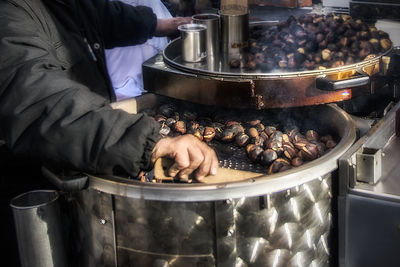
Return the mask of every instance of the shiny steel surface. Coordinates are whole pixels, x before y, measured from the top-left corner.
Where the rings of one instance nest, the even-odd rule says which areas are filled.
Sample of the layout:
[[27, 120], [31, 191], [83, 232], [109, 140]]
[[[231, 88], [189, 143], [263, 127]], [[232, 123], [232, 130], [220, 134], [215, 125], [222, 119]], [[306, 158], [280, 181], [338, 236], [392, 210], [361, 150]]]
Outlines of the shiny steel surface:
[[257, 179], [251, 179], [247, 181], [214, 185], [210, 184], [206, 185], [197, 183], [191, 184], [162, 184], [142, 183], [137, 181], [124, 179], [117, 177], [107, 177], [89, 176], [89, 187], [104, 192], [117, 195], [149, 200], [172, 201], [198, 201], [221, 200], [246, 196], [247, 197], [268, 194], [277, 192], [303, 184], [331, 172], [337, 168], [337, 159], [351, 146], [355, 139], [355, 127], [349, 115], [335, 105], [322, 105], [309, 108], [294, 109], [296, 113], [312, 120], [318, 129], [328, 129], [340, 138], [340, 141], [334, 149], [325, 155], [315, 160], [296, 168], [284, 172], [271, 175], [266, 175]]
[[215, 58], [219, 59], [220, 45], [220, 20], [219, 15], [215, 14], [203, 13], [205, 14], [197, 14], [192, 16], [192, 21], [197, 24], [203, 24], [207, 26], [206, 35], [206, 39], [207, 55], [208, 61], [210, 61], [214, 58]]
[[331, 175], [327, 174], [301, 185], [278, 192], [255, 197], [243, 197], [218, 201], [196, 202], [185, 202], [153, 201], [115, 196], [115, 219], [118, 261], [118, 266], [129, 266], [133, 263], [144, 266], [263, 266], [329, 266], [329, 258], [328, 237], [331, 225], [330, 203], [331, 199]]
[[249, 14], [225, 14], [221, 13], [220, 16], [221, 24], [222, 54], [227, 57], [228, 63], [231, 58], [239, 59], [243, 51], [242, 49], [246, 47], [248, 42], [249, 36]]
[[15, 197], [11, 202], [16, 230], [18, 243], [20, 260], [23, 267], [40, 267], [67, 266], [67, 260], [63, 241], [62, 224], [59, 205], [58, 201], [59, 195], [57, 191], [49, 190], [38, 190], [28, 192]]
[[94, 267], [103, 266], [117, 266], [116, 242], [115, 233], [115, 225], [112, 195], [89, 189], [71, 193], [69, 204], [69, 212], [64, 214], [66, 220], [71, 220], [71, 235], [68, 246], [70, 251], [75, 255], [70, 266]]
[[200, 24], [184, 24], [177, 27], [181, 34], [181, 45], [180, 54], [184, 62], [200, 62], [204, 60], [207, 56], [206, 45], [206, 32], [207, 26]]
[[222, 54], [220, 60], [215, 60], [215, 66], [211, 66], [205, 61], [201, 63], [192, 64], [190, 63], [185, 63], [180, 56], [181, 39], [177, 38], [169, 43], [163, 52], [163, 57], [166, 63], [171, 66], [191, 73], [222, 77], [250, 78], [255, 79], [276, 79], [296, 77], [307, 77], [311, 76], [315, 77], [319, 76], [336, 74], [339, 72], [353, 71], [362, 69], [369, 74], [371, 72], [369, 68], [373, 68], [377, 64], [381, 64], [382, 57], [387, 55], [393, 50], [391, 49], [373, 58], [356, 63], [340, 67], [321, 70], [291, 71], [283, 72], [285, 71], [280, 71], [264, 72], [258, 69], [254, 70], [247, 70], [243, 68], [231, 68]]

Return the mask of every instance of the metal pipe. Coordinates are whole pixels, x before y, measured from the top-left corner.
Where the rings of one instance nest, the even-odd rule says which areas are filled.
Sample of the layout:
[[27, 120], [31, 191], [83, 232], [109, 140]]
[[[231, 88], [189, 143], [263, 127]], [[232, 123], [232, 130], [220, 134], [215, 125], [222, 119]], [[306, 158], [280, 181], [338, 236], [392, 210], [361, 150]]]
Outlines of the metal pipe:
[[60, 220], [59, 195], [57, 191], [51, 190], [37, 190], [24, 193], [12, 199], [10, 205], [12, 207], [17, 236], [21, 265], [24, 267], [51, 267], [49, 266], [63, 267], [67, 265], [66, 260]]

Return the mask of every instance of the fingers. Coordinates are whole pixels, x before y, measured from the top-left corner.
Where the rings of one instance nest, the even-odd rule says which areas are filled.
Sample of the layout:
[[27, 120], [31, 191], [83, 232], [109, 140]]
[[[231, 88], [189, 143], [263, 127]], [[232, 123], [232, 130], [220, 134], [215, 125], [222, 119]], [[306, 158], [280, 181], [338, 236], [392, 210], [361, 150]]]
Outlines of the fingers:
[[190, 174], [195, 171], [195, 178], [200, 181], [204, 177], [208, 175], [215, 175], [218, 167], [218, 160], [215, 151], [206, 144], [200, 141], [195, 137], [191, 135], [185, 135], [177, 137], [160, 139], [153, 150], [152, 157], [153, 162], [160, 157], [169, 157], [174, 159], [174, 164], [169, 168], [168, 174], [174, 178], [177, 174], [180, 178], [187, 179]]
[[[189, 174], [190, 174], [202, 165], [204, 161], [207, 161], [207, 159], [202, 151], [196, 147], [189, 147], [187, 153], [187, 157], [185, 157], [185, 163], [180, 166], [184, 167], [180, 170], [179, 175], [179, 177], [184, 179], [188, 179]], [[185, 165], [187, 166], [182, 166]]]
[[218, 167], [218, 159], [216, 155], [215, 151], [206, 145], [208, 149], [205, 152], [205, 160], [199, 166], [196, 171], [195, 176], [196, 179], [200, 182], [205, 176], [212, 175], [216, 175]]

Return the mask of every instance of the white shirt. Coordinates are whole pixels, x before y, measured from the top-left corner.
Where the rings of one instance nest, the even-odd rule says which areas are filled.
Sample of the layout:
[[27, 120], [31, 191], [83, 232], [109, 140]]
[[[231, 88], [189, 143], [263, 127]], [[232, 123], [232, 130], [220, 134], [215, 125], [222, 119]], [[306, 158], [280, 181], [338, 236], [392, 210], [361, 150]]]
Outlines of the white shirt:
[[[140, 95], [145, 91], [143, 87], [142, 68], [142, 63], [159, 52], [163, 50], [168, 43], [167, 37], [153, 37], [145, 42], [144, 44], [132, 46], [109, 49], [105, 51], [107, 67], [116, 96], [118, 101], [123, 99]], [[118, 0], [120, 1], [133, 6], [141, 5], [151, 7], [158, 18], [164, 19], [172, 17], [168, 10], [160, 0]]]

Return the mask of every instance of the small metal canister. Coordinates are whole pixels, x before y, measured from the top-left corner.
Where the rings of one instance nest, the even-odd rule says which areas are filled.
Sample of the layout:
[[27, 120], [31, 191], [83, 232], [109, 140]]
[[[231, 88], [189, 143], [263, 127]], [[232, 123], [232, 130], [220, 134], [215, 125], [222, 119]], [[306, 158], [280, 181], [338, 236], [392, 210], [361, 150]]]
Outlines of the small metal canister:
[[192, 16], [192, 19], [194, 23], [198, 24], [202, 24], [207, 26], [206, 35], [206, 40], [207, 54], [208, 58], [212, 57], [214, 58], [218, 58], [219, 56], [219, 49], [220, 43], [219, 39], [220, 33], [220, 20], [219, 15], [215, 14], [203, 13], [205, 14], [197, 14]]
[[16, 231], [21, 264], [22, 267], [61, 267], [68, 266], [67, 261], [66, 253], [64, 249], [63, 231], [59, 203], [59, 192], [52, 190], [38, 190], [26, 192], [12, 199], [10, 206], [12, 207]]
[[249, 35], [249, 20], [248, 13], [241, 14], [239, 13], [234, 13], [228, 14], [220, 13], [221, 23], [222, 47], [222, 51], [225, 57], [228, 56], [229, 60], [233, 58], [239, 59], [242, 53], [243, 48], [247, 47], [248, 43]]
[[181, 34], [182, 46], [182, 57], [183, 61], [188, 62], [200, 62], [204, 60], [207, 56], [206, 45], [206, 32], [207, 26], [200, 24], [184, 24], [177, 27]]

